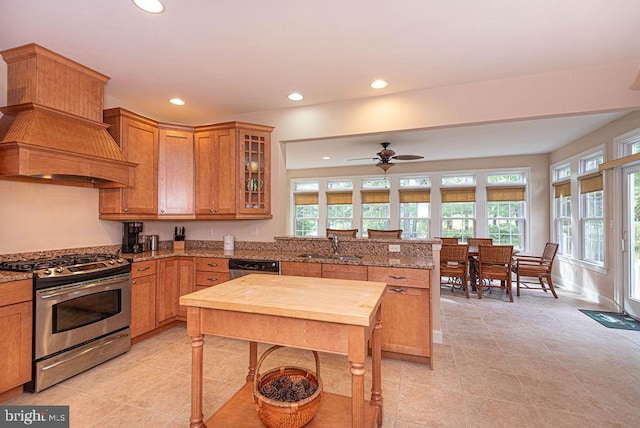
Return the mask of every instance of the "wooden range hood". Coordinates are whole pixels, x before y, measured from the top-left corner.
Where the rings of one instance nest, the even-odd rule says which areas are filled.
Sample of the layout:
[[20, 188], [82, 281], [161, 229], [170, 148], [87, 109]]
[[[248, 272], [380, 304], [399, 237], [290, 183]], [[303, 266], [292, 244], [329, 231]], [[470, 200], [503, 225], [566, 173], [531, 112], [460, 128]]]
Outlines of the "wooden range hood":
[[104, 84], [108, 81], [108, 77], [35, 44], [24, 46], [0, 52], [7, 65], [7, 100], [8, 106], [0, 109], [3, 115], [0, 119], [0, 179], [43, 182], [84, 187], [113, 188], [134, 185], [134, 169], [138, 164], [128, 162], [119, 147], [107, 131], [108, 126], [102, 122]]

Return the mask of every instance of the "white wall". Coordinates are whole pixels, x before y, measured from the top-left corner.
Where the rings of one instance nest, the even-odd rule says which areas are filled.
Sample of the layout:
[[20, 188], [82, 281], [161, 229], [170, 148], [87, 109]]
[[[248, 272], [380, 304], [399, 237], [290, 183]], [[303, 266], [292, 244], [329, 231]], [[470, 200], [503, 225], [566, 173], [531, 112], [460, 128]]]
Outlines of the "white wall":
[[[613, 309], [618, 308], [620, 298], [616, 295], [621, 275], [616, 269], [621, 268], [619, 261], [624, 255], [620, 250], [618, 228], [622, 220], [616, 217], [614, 198], [616, 192], [622, 192], [622, 189], [614, 187], [613, 182], [614, 170], [609, 170], [604, 173], [605, 195], [605, 237], [606, 247], [604, 272], [596, 269], [585, 268], [584, 264], [572, 259], [559, 256], [554, 267], [554, 271], [563, 285], [580, 293], [587, 297], [598, 301], [609, 306]], [[550, 154], [550, 164], [561, 162], [601, 145], [605, 145], [605, 161], [612, 160], [618, 157], [618, 148], [614, 143], [614, 138], [640, 127], [640, 111], [636, 111], [616, 120], [605, 126], [581, 138]]]

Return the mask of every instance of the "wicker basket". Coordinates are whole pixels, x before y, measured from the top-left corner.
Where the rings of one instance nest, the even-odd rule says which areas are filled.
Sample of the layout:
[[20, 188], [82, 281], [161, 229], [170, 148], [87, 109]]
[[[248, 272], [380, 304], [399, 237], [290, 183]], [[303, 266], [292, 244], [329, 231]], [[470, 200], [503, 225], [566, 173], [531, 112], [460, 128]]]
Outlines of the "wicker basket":
[[[315, 415], [320, 404], [322, 391], [322, 383], [320, 379], [320, 373], [319, 357], [316, 351], [313, 351], [316, 365], [316, 374], [304, 368], [294, 367], [281, 367], [272, 369], [261, 375], [259, 373], [260, 367], [266, 356], [282, 346], [277, 345], [267, 349], [259, 359], [254, 377], [253, 399], [259, 416], [264, 425], [270, 428], [300, 428], [309, 423]], [[268, 384], [274, 379], [281, 376], [288, 376], [294, 383], [306, 377], [310, 384], [317, 386], [317, 390], [310, 396], [302, 400], [294, 402], [283, 402], [268, 398], [261, 393], [262, 386]]]

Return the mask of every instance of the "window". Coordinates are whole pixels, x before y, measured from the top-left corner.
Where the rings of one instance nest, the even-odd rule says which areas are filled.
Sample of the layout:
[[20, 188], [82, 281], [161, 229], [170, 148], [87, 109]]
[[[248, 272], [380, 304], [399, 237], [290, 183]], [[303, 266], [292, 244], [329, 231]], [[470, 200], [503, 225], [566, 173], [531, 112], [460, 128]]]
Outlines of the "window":
[[294, 195], [295, 213], [295, 236], [318, 236], [319, 215], [318, 193], [297, 193]]
[[508, 186], [487, 187], [487, 204], [488, 236], [493, 239], [494, 244], [505, 245], [513, 245], [515, 249], [523, 249], [525, 244], [524, 237], [525, 223], [524, 218], [525, 188], [521, 186], [516, 187]]
[[457, 237], [463, 241], [470, 237], [474, 237], [475, 229], [475, 188], [443, 188], [441, 191], [442, 202], [441, 209], [441, 218], [442, 222], [441, 237]]
[[441, 182], [442, 186], [470, 185], [475, 185], [475, 175], [456, 175], [454, 176], [443, 176]]
[[422, 189], [404, 190], [400, 189], [399, 197], [400, 221], [400, 227], [403, 231], [402, 238], [407, 239], [424, 239], [429, 238], [430, 212], [430, 189]]
[[389, 228], [390, 217], [389, 190], [382, 190], [378, 191], [362, 191], [362, 237], [368, 236], [367, 229], [377, 229], [384, 230]]
[[570, 165], [564, 165], [554, 169], [553, 180], [556, 181], [560, 181], [568, 179], [570, 179], [571, 173], [571, 169]]
[[599, 165], [603, 163], [603, 154], [599, 152], [592, 155], [580, 159], [580, 171], [583, 175], [578, 178], [580, 189], [580, 222], [582, 238], [582, 259], [586, 261], [598, 264], [604, 264], [604, 231], [603, 180], [602, 174], [598, 171]]
[[353, 217], [352, 192], [332, 192], [327, 194], [327, 228], [334, 229], [349, 229], [353, 228]]
[[564, 181], [559, 183], [554, 183], [554, 227], [557, 243], [559, 244], [558, 253], [569, 256], [573, 254], [572, 227], [571, 214], [571, 181]]

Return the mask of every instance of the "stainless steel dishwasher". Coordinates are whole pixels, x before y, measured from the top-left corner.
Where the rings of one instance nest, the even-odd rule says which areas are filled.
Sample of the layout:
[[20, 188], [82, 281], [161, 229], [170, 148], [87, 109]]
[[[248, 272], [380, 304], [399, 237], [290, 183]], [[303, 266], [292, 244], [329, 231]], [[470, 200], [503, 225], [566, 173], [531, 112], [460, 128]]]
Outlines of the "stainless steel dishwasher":
[[280, 262], [271, 260], [232, 259], [229, 260], [229, 269], [230, 279], [234, 279], [246, 275], [254, 273], [257, 274], [280, 275]]

